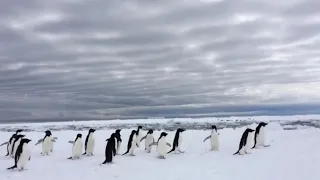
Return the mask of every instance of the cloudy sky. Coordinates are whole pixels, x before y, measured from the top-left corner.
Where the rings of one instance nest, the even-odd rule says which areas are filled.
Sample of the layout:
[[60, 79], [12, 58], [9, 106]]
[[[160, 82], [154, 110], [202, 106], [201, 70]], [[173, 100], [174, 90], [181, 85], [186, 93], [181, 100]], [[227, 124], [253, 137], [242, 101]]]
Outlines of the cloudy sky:
[[314, 0], [151, 0], [17, 0], [0, 2], [0, 120], [37, 119], [63, 119], [68, 118], [81, 119], [92, 119], [135, 118], [167, 116], [165, 117], [279, 114], [298, 114], [319, 113], [320, 105], [320, 0]]

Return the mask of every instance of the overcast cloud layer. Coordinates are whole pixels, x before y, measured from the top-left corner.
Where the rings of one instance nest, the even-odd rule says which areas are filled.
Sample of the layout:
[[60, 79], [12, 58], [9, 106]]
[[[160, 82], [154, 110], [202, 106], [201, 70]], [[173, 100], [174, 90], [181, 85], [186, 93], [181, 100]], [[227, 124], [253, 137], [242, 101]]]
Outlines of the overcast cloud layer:
[[319, 111], [320, 93], [320, 0], [218, 0], [100, 0], [14, 0], [16, 1], [0, 1], [0, 120], [16, 119], [77, 118], [91, 119], [98, 118], [132, 118], [160, 116], [176, 117], [187, 116], [280, 114], [315, 113]]

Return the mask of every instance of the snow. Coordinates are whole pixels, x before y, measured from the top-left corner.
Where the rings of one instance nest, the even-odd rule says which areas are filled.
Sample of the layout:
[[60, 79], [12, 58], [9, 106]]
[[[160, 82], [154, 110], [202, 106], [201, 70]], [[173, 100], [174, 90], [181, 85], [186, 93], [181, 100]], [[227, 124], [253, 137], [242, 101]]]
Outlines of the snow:
[[[207, 122], [212, 123], [210, 122], [226, 121], [231, 123], [235, 121], [255, 121], [257, 122], [262, 121], [266, 122], [275, 121], [305, 121], [316, 120], [316, 121], [320, 120], [320, 115], [316, 114], [315, 115], [309, 114], [311, 115], [302, 115], [280, 116], [240, 116], [218, 117], [195, 118], [161, 118], [139, 119], [134, 119], [118, 120], [120, 119], [112, 120], [98, 120], [76, 121], [54, 122], [27, 123], [17, 123], [18, 125], [23, 126], [43, 126], [58, 125], [62, 126], [71, 125], [98, 125], [119, 124], [142, 123], [145, 124], [164, 123], [177, 122], [183, 122], [187, 123], [198, 122]], [[0, 127], [5, 126], [9, 126], [13, 127], [17, 125], [11, 124], [1, 123]]]
[[[287, 179], [294, 180], [316, 180], [320, 179], [320, 173], [319, 169], [320, 161], [320, 146], [319, 142], [320, 130], [315, 128], [308, 128], [286, 131], [279, 125], [274, 123], [266, 126], [266, 140], [270, 147], [251, 150], [251, 154], [241, 156], [232, 154], [237, 151], [239, 141], [245, 127], [233, 129], [227, 128], [219, 130], [220, 136], [220, 148], [219, 152], [209, 152], [209, 141], [203, 142], [203, 139], [210, 134], [210, 130], [188, 130], [183, 133], [184, 141], [183, 148], [186, 152], [182, 154], [169, 154], [165, 160], [156, 158], [157, 154], [154, 146], [150, 154], [144, 153], [144, 141], [140, 148], [136, 150], [136, 156], [116, 156], [113, 164], [100, 166], [104, 159], [105, 141], [111, 134], [115, 130], [97, 130], [95, 133], [96, 144], [95, 151], [95, 156], [89, 157], [85, 156], [79, 160], [66, 160], [71, 154], [71, 144], [67, 144], [69, 140], [74, 140], [77, 133], [83, 133], [83, 143], [88, 131], [52, 131], [53, 136], [59, 137], [54, 147], [54, 153], [50, 156], [40, 156], [41, 145], [35, 146], [36, 141], [43, 137], [45, 133], [37, 132], [25, 132], [26, 136], [32, 140], [29, 145], [32, 155], [29, 165], [28, 170], [20, 172], [18, 171], [9, 171], [5, 168], [12, 166], [14, 162], [13, 159], [4, 156], [6, 153], [6, 146], [0, 147], [0, 180], [36, 180], [40, 179], [51, 180], [109, 180], [115, 179], [120, 180], [227, 180], [246, 180], [250, 179], [255, 180], [283, 180]], [[120, 152], [125, 152], [126, 144], [131, 130], [127, 129], [123, 129], [121, 133], [123, 141]], [[0, 143], [7, 141], [13, 132], [0, 132]], [[172, 144], [175, 131], [170, 131], [167, 137], [168, 142]], [[156, 140], [160, 133], [158, 130], [154, 132]], [[249, 126], [254, 128], [256, 123]]]

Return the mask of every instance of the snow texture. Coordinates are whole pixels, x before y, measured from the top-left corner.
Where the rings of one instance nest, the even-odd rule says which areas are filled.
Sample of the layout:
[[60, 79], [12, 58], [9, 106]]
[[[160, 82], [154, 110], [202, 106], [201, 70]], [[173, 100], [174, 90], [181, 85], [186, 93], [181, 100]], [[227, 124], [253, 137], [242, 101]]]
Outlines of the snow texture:
[[[209, 141], [203, 142], [204, 138], [210, 135], [210, 130], [188, 130], [183, 133], [184, 139], [183, 150], [186, 153], [178, 154], [168, 154], [167, 159], [158, 159], [154, 147], [151, 153], [144, 152], [144, 141], [141, 147], [136, 150], [136, 156], [116, 156], [113, 164], [100, 165], [104, 160], [105, 141], [111, 134], [115, 130], [98, 130], [94, 133], [96, 141], [95, 156], [84, 156], [79, 160], [67, 160], [66, 158], [70, 156], [72, 145], [67, 142], [74, 139], [77, 133], [82, 133], [84, 137], [87, 135], [87, 130], [81, 131], [69, 131], [71, 130], [52, 131], [53, 135], [58, 137], [53, 154], [50, 156], [44, 156], [40, 155], [42, 145], [34, 146], [38, 139], [43, 138], [45, 132], [24, 132], [27, 138], [33, 139], [29, 145], [32, 155], [27, 171], [10, 171], [5, 168], [12, 166], [14, 162], [12, 158], [5, 157], [6, 151], [5, 146], [0, 147], [0, 180], [36, 180], [40, 179], [51, 180], [107, 180], [180, 180], [246, 180], [250, 179], [255, 180], [300, 180], [304, 179], [309, 180], [320, 180], [320, 174], [319, 168], [320, 162], [320, 146], [319, 142], [320, 130], [317, 128], [308, 127], [289, 131], [283, 129], [281, 125], [276, 123], [269, 124], [266, 128], [266, 143], [272, 145], [269, 147], [250, 150], [251, 154], [243, 155], [231, 155], [237, 151], [240, 138], [246, 127], [256, 128], [257, 123], [250, 125], [238, 128], [226, 128], [218, 130], [220, 134], [220, 148], [218, 152], [213, 152], [209, 151]], [[121, 133], [123, 141], [120, 152], [121, 153], [125, 152], [127, 142], [131, 129], [123, 129]], [[13, 132], [0, 132], [0, 139], [1, 143], [8, 140]], [[174, 132], [168, 132], [167, 141], [172, 144]], [[162, 131], [154, 131], [154, 138], [157, 139]], [[146, 135], [146, 130], [144, 130], [142, 135]]]

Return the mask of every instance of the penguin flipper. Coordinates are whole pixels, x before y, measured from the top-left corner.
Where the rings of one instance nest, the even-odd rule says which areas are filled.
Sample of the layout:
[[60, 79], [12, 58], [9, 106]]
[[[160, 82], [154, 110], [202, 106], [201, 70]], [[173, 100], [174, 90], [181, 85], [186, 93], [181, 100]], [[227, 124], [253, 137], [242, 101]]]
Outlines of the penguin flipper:
[[68, 141], [68, 143], [73, 144], [74, 144], [74, 141]]
[[204, 139], [203, 142], [204, 142], [212, 137], [211, 136], [210, 134], [209, 136]]
[[8, 144], [9, 144], [9, 142], [5, 142], [0, 145], [1, 146]]
[[145, 136], [141, 138], [140, 142], [142, 142], [145, 138], [146, 140], [147, 135], [145, 135]]
[[72, 157], [68, 157], [67, 159], [72, 159]]
[[43, 139], [39, 139], [37, 143], [36, 142], [35, 146], [43, 142]]
[[170, 143], [166, 143], [167, 145], [167, 146], [171, 147], [171, 144]]

